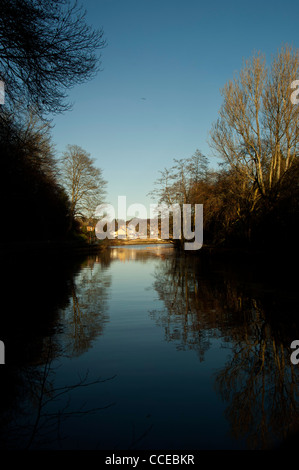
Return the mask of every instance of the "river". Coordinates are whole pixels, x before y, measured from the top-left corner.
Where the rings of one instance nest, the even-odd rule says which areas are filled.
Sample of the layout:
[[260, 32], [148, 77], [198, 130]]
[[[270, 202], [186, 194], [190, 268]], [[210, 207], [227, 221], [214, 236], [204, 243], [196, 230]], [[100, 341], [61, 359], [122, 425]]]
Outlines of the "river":
[[79, 257], [19, 257], [3, 261], [1, 340], [5, 343], [6, 364], [0, 366], [1, 386], [0, 398], [1, 432], [1, 447], [5, 449], [113, 449], [204, 449], [208, 450], [270, 449], [279, 447], [286, 437], [298, 430], [298, 365], [292, 363], [290, 343], [298, 337], [298, 306], [295, 283], [290, 273], [282, 273], [279, 279], [273, 269], [262, 270], [259, 266], [228, 259], [216, 261], [185, 253], [177, 254], [171, 245], [111, 247], [101, 254]]

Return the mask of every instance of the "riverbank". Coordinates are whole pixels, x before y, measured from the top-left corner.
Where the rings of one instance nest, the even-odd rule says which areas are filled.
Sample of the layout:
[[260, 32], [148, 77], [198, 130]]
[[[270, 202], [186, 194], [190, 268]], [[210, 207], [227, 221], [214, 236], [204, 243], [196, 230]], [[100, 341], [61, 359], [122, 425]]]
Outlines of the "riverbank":
[[162, 244], [169, 244], [173, 245], [173, 243], [171, 240], [151, 239], [113, 239], [109, 240], [105, 240], [105, 246], [114, 246], [135, 245], [144, 245], [155, 244], [153, 245]]
[[6, 257], [9, 255], [39, 255], [37, 256], [50, 255], [81, 255], [101, 252], [105, 247], [105, 243], [99, 242], [95, 244], [91, 244], [79, 241], [68, 240], [64, 241], [26, 241], [8, 242], [0, 244], [0, 257]]
[[8, 242], [0, 244], [0, 258], [11, 256], [70, 256], [94, 254], [101, 253], [111, 246], [141, 245], [158, 244], [164, 245], [169, 244], [174, 245], [171, 241], [167, 240], [139, 239], [135, 240], [129, 239], [125, 240], [115, 239], [110, 240], [106, 239], [95, 243], [90, 243], [82, 241], [73, 240], [57, 241], [18, 241]]
[[295, 265], [299, 259], [298, 250], [292, 247], [280, 246], [275, 249], [272, 248], [266, 249], [215, 246], [211, 245], [203, 245], [202, 249], [191, 251], [185, 251], [176, 243], [171, 240], [137, 239], [106, 239], [101, 241], [97, 239], [96, 243], [90, 243], [79, 240], [49, 241], [19, 241], [7, 242], [0, 244], [0, 257], [29, 255], [40, 256], [70, 256], [83, 255], [102, 253], [108, 248], [112, 246], [157, 245], [169, 245], [173, 246], [180, 252], [193, 257], [204, 260], [234, 263], [252, 265], [254, 263], [277, 267], [278, 265], [285, 264]]
[[60, 256], [72, 256], [94, 254], [101, 253], [111, 246], [154, 245], [160, 244], [173, 246], [172, 240], [134, 239], [112, 239], [110, 240], [106, 239], [101, 241], [99, 240], [94, 243], [90, 243], [82, 241], [73, 240], [57, 241], [18, 241], [8, 242], [0, 244], [0, 258], [6, 258], [10, 256]]

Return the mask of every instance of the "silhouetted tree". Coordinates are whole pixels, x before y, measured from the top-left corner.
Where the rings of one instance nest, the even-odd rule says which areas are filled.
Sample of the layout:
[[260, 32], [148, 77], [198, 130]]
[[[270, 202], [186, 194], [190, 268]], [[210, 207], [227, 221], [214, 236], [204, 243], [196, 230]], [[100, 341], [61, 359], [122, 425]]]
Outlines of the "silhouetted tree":
[[85, 11], [70, 0], [1, 0], [0, 29], [0, 79], [5, 82], [6, 101], [16, 104], [21, 102], [26, 105], [35, 106], [40, 113], [57, 113], [70, 108], [65, 99], [70, 87], [83, 82], [93, 77], [100, 67], [100, 57], [96, 52], [106, 46], [103, 30], [94, 30], [85, 23]]
[[13, 116], [7, 112], [2, 112], [0, 120], [0, 152], [1, 158], [0, 193], [2, 205], [2, 222], [1, 240], [49, 240], [65, 238], [70, 217], [69, 202], [66, 192], [57, 181], [57, 168], [51, 139], [50, 130], [47, 124], [38, 120], [35, 115], [29, 114], [19, 121]]

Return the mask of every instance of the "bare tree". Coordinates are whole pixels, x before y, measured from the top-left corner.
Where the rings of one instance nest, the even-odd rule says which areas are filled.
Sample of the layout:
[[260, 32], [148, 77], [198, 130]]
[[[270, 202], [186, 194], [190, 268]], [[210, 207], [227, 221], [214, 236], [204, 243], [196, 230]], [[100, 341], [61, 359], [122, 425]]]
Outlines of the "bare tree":
[[87, 13], [70, 0], [1, 0], [0, 31], [0, 80], [5, 82], [6, 101], [14, 104], [21, 102], [26, 105], [35, 106], [40, 113], [55, 113], [64, 111], [70, 107], [65, 101], [69, 88], [92, 78], [99, 69], [100, 57], [96, 52], [106, 46], [102, 29], [96, 31], [86, 24], [85, 17]]
[[70, 211], [72, 218], [82, 216], [88, 218], [93, 217], [96, 207], [100, 204], [104, 202], [105, 189], [107, 184], [102, 175], [102, 170], [94, 166], [94, 161], [86, 151], [77, 145], [69, 145], [61, 158], [61, 180], [65, 188], [70, 199], [71, 206]]
[[155, 189], [148, 194], [156, 198], [157, 198], [160, 203], [171, 205], [176, 203], [183, 204], [193, 203], [192, 196], [194, 186], [197, 185], [207, 178], [208, 174], [208, 159], [197, 149], [193, 155], [189, 158], [175, 159], [173, 160], [174, 164], [170, 169], [166, 168], [162, 171], [160, 171], [161, 176], [155, 181]]
[[292, 91], [291, 84], [299, 75], [299, 52], [285, 45], [272, 60], [271, 67], [267, 67], [264, 56], [259, 53], [245, 63], [239, 75], [227, 83], [222, 91], [224, 101], [220, 111], [220, 117], [211, 131], [211, 145], [230, 167], [236, 170], [249, 185], [251, 193], [253, 207], [259, 199], [271, 201], [276, 199], [279, 193], [282, 182], [297, 159], [299, 147], [299, 106], [294, 106], [290, 99]]

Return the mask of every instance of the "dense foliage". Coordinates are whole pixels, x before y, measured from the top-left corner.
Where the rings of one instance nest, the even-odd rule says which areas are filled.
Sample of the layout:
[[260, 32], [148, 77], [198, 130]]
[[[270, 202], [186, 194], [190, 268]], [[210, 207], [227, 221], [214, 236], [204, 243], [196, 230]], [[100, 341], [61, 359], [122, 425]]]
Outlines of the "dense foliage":
[[3, 229], [1, 233], [2, 241], [21, 240], [54, 240], [66, 238], [69, 216], [69, 201], [63, 188], [57, 183], [56, 164], [52, 148], [48, 126], [38, 121], [32, 122], [28, 115], [26, 119], [17, 122], [10, 114], [0, 113], [0, 147], [1, 161], [0, 192], [1, 196]]

